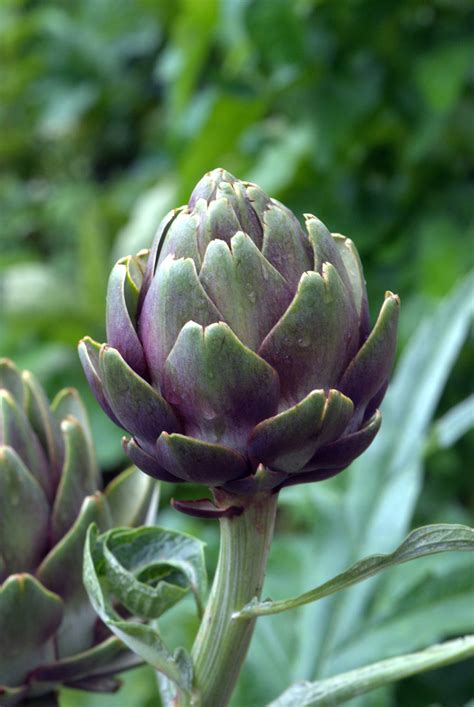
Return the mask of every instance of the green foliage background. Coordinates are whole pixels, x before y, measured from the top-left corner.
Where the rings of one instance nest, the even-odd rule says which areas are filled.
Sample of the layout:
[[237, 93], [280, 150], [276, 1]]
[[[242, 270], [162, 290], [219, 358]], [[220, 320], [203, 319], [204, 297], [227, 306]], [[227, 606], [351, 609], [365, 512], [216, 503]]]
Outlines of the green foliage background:
[[[90, 405], [102, 467], [110, 475], [124, 465], [119, 432], [103, 417], [86, 390], [75, 352], [76, 341], [85, 334], [104, 340], [104, 294], [109, 271], [116, 258], [149, 245], [159, 220], [169, 208], [185, 202], [196, 180], [217, 165], [258, 184], [299, 213], [314, 212], [333, 230], [354, 238], [363, 260], [374, 313], [386, 288], [400, 293], [403, 302], [401, 349], [420, 322], [473, 266], [474, 81], [472, 39], [474, 20], [471, 0], [191, 0], [77, 0], [73, 2], [2, 0], [0, 7], [0, 191], [1, 217], [0, 242], [1, 353], [35, 372], [52, 394], [60, 385], [77, 385]], [[414, 513], [415, 523], [473, 517], [474, 491], [469, 463], [474, 455], [473, 431], [445, 450], [429, 443], [424, 459], [425, 479]], [[395, 692], [378, 693], [373, 706], [442, 704], [451, 707], [465, 704], [474, 688], [465, 665], [408, 681]], [[270, 572], [297, 573], [292, 547], [304, 553], [305, 541], [318, 533], [319, 506], [310, 503], [323, 484], [309, 494], [304, 508], [290, 501], [284, 506]], [[63, 705], [151, 705], [154, 681], [134, 674], [127, 678], [129, 692], [115, 699], [69, 693]], [[466, 397], [472, 372], [472, 347], [464, 346], [438, 406], [438, 416]], [[210, 524], [189, 523], [164, 510], [162, 522], [193, 530], [209, 541], [209, 567], [215, 562], [216, 534]], [[281, 663], [292, 649], [275, 624], [275, 649]], [[172, 629], [188, 641], [194, 622], [185, 612]], [[340, 493], [337, 481], [320, 494]], [[261, 691], [255, 705], [276, 695]], [[282, 597], [293, 586], [280, 580]], [[416, 400], [417, 380], [411, 386]]]

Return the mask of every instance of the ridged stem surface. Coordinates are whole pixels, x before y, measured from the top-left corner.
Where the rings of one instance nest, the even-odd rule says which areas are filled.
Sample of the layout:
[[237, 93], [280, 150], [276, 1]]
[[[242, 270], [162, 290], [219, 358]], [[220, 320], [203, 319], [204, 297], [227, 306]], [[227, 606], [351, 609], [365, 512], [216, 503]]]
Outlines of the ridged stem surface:
[[195, 689], [201, 707], [225, 707], [229, 701], [246, 656], [255, 625], [255, 620], [239, 621], [232, 619], [232, 614], [254, 598], [260, 596], [263, 584], [269, 550], [273, 535], [278, 494], [245, 499], [243, 514], [220, 519], [221, 540], [218, 564], [210, 596], [192, 652], [195, 669]]

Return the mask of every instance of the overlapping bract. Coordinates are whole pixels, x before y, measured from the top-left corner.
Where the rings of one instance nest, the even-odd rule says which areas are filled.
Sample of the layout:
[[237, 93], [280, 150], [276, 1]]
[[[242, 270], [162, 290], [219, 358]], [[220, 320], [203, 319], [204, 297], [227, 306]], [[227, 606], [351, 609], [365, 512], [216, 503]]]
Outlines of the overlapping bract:
[[77, 392], [72, 389], [61, 390], [50, 406], [43, 390], [30, 372], [21, 372], [8, 360], [0, 358], [0, 704], [11, 705], [54, 690], [56, 684], [65, 681], [84, 687], [102, 689], [113, 685], [108, 678], [131, 661], [136, 662], [116, 639], [104, 635], [101, 643], [97, 631], [97, 618], [90, 604], [82, 583], [82, 555], [86, 532], [92, 521], [104, 531], [116, 525], [129, 525], [143, 522], [151, 498], [153, 482], [136, 469], [129, 469], [120, 476], [102, 494], [100, 477], [86, 414]]
[[326, 478], [342, 470], [371, 443], [380, 425], [378, 406], [382, 400], [394, 359], [399, 298], [388, 292], [374, 327], [370, 330], [366, 288], [361, 264], [352, 240], [333, 234], [314, 216], [305, 216], [306, 233], [292, 212], [253, 184], [242, 182], [220, 168], [206, 175], [195, 188], [188, 205], [170, 212], [160, 225], [151, 250], [119, 260], [110, 276], [107, 301], [107, 343], [101, 346], [87, 337], [80, 344], [80, 355], [88, 380], [99, 402], [110, 417], [133, 436], [123, 444], [132, 461], [149, 474], [163, 480], [202, 482], [240, 495]]

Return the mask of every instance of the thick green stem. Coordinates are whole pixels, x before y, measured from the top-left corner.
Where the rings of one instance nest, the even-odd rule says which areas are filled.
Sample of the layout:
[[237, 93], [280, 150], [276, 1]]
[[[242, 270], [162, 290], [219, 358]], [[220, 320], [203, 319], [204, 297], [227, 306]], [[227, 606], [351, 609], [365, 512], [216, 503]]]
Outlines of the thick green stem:
[[225, 707], [228, 703], [245, 659], [255, 624], [255, 620], [239, 621], [232, 619], [232, 614], [261, 593], [270, 545], [272, 541], [278, 494], [255, 497], [238, 504], [244, 508], [242, 514], [220, 520], [221, 540], [219, 559], [212, 589], [203, 619], [192, 652], [195, 669], [195, 686], [200, 704], [204, 707]]

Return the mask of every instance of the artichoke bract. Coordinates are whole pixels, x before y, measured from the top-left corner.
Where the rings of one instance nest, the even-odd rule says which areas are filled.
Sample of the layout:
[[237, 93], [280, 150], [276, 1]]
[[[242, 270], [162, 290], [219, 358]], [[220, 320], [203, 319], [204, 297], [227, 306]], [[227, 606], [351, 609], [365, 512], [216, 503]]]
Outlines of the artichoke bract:
[[322, 480], [340, 472], [368, 447], [380, 427], [380, 406], [394, 361], [399, 298], [388, 291], [374, 327], [370, 327], [366, 288], [360, 259], [352, 240], [331, 232], [315, 216], [305, 215], [305, 231], [291, 211], [252, 183], [240, 181], [221, 168], [206, 174], [193, 191], [188, 205], [169, 212], [160, 225], [151, 249], [119, 260], [110, 276], [107, 299], [107, 344], [100, 345], [87, 337], [78, 346], [83, 366], [93, 391], [106, 413], [132, 436], [123, 443], [129, 458], [145, 472], [163, 481], [203, 483], [237, 495], [276, 490], [291, 484]]
[[0, 702], [3, 706], [21, 703], [26, 699], [53, 692], [63, 682], [86, 689], [111, 689], [117, 686], [110, 676], [137, 662], [124, 648], [123, 644], [100, 627], [82, 583], [82, 554], [87, 528], [93, 521], [104, 531], [117, 525], [135, 525], [143, 522], [152, 498], [154, 482], [135, 468], [131, 468], [116, 478], [104, 492], [100, 492], [101, 482], [86, 412], [75, 389], [63, 389], [50, 405], [42, 388], [32, 374], [26, 371], [20, 372], [8, 359], [0, 359]]

